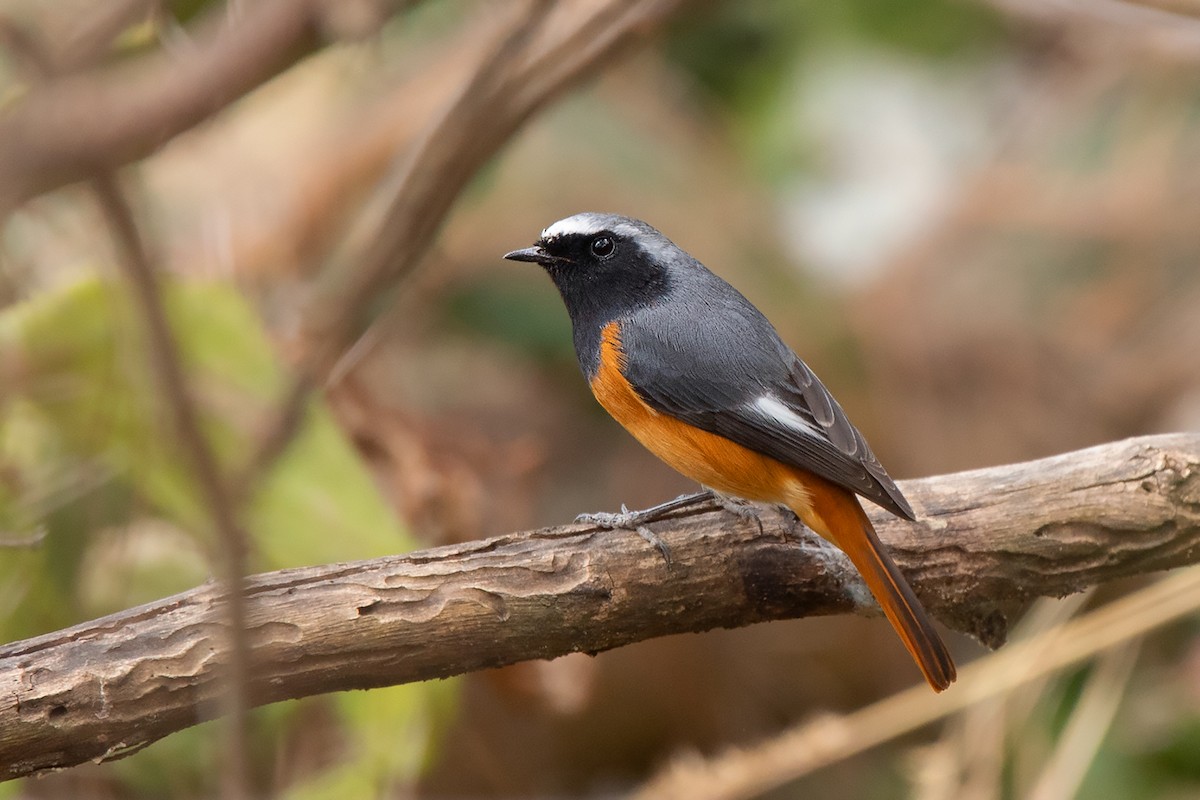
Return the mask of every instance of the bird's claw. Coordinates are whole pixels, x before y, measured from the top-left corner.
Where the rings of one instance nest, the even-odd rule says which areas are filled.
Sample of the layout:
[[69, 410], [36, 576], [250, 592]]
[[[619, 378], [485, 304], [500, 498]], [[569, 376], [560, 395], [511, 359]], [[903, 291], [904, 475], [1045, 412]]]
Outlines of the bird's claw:
[[600, 512], [579, 514], [575, 519], [576, 524], [589, 524], [608, 529], [634, 529], [645, 521], [642, 517], [644, 512], [630, 512], [624, 504], [622, 504], [620, 513]]
[[664, 540], [647, 527], [646, 523], [659, 519], [668, 513], [695, 499], [695, 496], [682, 496], [672, 501], [647, 509], [631, 511], [623, 503], [619, 513], [601, 512], [580, 514], [575, 518], [575, 523], [588, 524], [611, 530], [628, 530], [636, 533], [660, 552], [668, 568], [672, 566], [671, 550]]
[[743, 520], [751, 520], [757, 525], [760, 535], [764, 535], [765, 531], [761, 517], [761, 509], [752, 503], [741, 499], [714, 492], [715, 501], [726, 511]]

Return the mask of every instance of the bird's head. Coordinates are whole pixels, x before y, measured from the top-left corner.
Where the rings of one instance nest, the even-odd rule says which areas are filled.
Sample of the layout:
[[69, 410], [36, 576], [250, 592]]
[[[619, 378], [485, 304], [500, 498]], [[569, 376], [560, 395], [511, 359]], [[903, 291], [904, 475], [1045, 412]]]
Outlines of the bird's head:
[[505, 259], [539, 264], [547, 271], [558, 288], [574, 318], [579, 311], [607, 309], [612, 315], [657, 300], [668, 289], [671, 270], [688, 257], [656, 229], [641, 221], [619, 215], [585, 212], [558, 221], [543, 230], [534, 246], [506, 253]]

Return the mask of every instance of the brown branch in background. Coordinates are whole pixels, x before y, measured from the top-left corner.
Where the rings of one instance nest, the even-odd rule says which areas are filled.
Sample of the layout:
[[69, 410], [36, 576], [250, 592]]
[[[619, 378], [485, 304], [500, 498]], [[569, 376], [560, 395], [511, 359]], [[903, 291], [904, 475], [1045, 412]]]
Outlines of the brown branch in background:
[[549, 9], [535, 1], [490, 48], [458, 96], [406, 157], [404, 171], [375, 235], [350, 271], [328, 270], [331, 283], [320, 288], [305, 317], [308, 359], [319, 374], [325, 374], [356, 334], [355, 323], [372, 303], [391, 290], [419, 264], [455, 200], [476, 173], [527, 119], [573, 84], [594, 73], [633, 41], [652, 32], [683, 4], [684, 0], [609, 0], [605, 2], [559, 2]]
[[480, 168], [499, 151], [521, 124], [571, 86], [596, 73], [627, 46], [655, 32], [686, 0], [610, 0], [600, 3], [575, 1], [554, 3], [531, 2], [492, 43], [446, 110], [433, 122], [405, 158], [405, 169], [374, 235], [363, 252], [352, 260], [353, 270], [326, 269], [330, 282], [320, 287], [302, 318], [306, 331], [302, 348], [306, 355], [272, 425], [263, 436], [239, 483], [249, 491], [285, 450], [300, 427], [311, 387], [339, 377], [347, 366], [340, 360], [356, 335], [356, 324], [373, 302], [389, 292], [421, 262], [455, 200]]
[[[247, 634], [256, 653], [250, 702], [255, 705], [320, 693], [417, 681], [576, 652], [597, 652], [657, 636], [812, 615], [874, 611], [851, 565], [832, 547], [791, 530], [782, 516], [763, 514], [764, 530], [703, 502], [651, 527], [673, 552], [669, 568], [657, 549], [633, 533], [571, 525], [369, 561], [282, 571], [247, 580]], [[901, 483], [921, 519], [914, 525], [878, 511], [871, 518], [931, 613], [950, 626], [995, 645], [1004, 639], [1010, 621], [1036, 596], [1062, 596], [1084, 587], [1200, 561], [1200, 433], [1126, 440], [1039, 461]], [[229, 641], [211, 623], [222, 592], [206, 586], [141, 607], [0, 648], [0, 738], [0, 777], [14, 777], [115, 756], [198, 722], [219, 696]], [[943, 697], [967, 694], [962, 684]]]
[[[237, 505], [249, 496], [249, 487], [234, 494], [225, 484], [203, 434], [175, 348], [153, 269], [111, 170], [146, 154], [274, 75], [317, 46], [327, 4], [318, 0], [267, 0], [247, 7], [231, 24], [209, 18], [195, 30], [195, 43], [180, 56], [157, 52], [103, 70], [64, 76], [54, 58], [40, 66], [44, 79], [0, 121], [0, 208], [11, 208], [33, 195], [91, 177], [147, 323], [150, 354], [178, 434], [224, 549], [221, 568], [231, 642], [218, 647], [231, 684], [221, 706], [232, 716], [225, 765], [231, 794], [246, 793], [245, 734], [249, 669], [243, 586], [246, 541], [237, 521]], [[622, 45], [658, 25], [681, 0], [614, 0], [601, 4], [532, 2], [482, 61], [460, 95], [409, 155], [404, 178], [379, 231], [354, 269], [351, 290], [313, 340], [308, 368], [302, 369], [238, 487], [248, 487], [280, 456], [302, 423], [312, 377], [328, 367], [354, 335], [354, 323], [368, 303], [417, 265], [461, 190], [525, 119], [579, 78], [597, 70]], [[98, 25], [101, 40], [138, 8], [131, 3]], [[325, 297], [315, 307], [331, 308]]]
[[[1185, 22], [1188, 18], [1193, 19], [1200, 18], [1200, 3], [1196, 0], [1105, 0], [1105, 2], [1115, 5], [1125, 5], [1146, 10], [1150, 12], [1160, 12], [1164, 15], [1176, 17], [1176, 25]], [[1084, 7], [1096, 4], [1091, 0], [1087, 2], [1079, 2], [1079, 5]]]
[[60, 76], [37, 87], [0, 115], [0, 212], [7, 212], [27, 199], [144, 157], [178, 134], [199, 123], [313, 51], [320, 44], [331, 4], [325, 0], [259, 0], [239, 5], [236, 15], [221, 6], [195, 26], [193, 42], [183, 52], [169, 53], [158, 50], [103, 69]]
[[53, 37], [47, 40], [55, 74], [63, 74], [94, 65], [110, 50], [119, 35], [140, 20], [144, 20], [162, 6], [162, 0], [110, 0], [97, 6], [92, 14], [71, 20], [70, 27], [61, 38]]
[[[365, 264], [357, 267], [354, 274], [361, 272], [374, 275], [396, 262], [402, 270], [411, 269], [432, 242], [433, 234], [465, 183], [452, 183], [445, 178], [446, 167], [440, 163], [431, 169], [426, 162], [426, 152], [450, 130], [462, 123], [458, 119], [480, 103], [480, 96], [507, 60], [513, 57], [530, 34], [545, 17], [549, 3], [538, 0], [523, 14], [473, 73], [460, 95], [441, 120], [430, 127], [426, 136], [410, 157], [411, 168], [403, 181], [383, 224], [361, 257]], [[370, 298], [359, 295], [354, 300], [333, 304], [333, 321], [322, 335], [310, 338], [307, 358], [297, 369], [292, 385], [280, 404], [275, 420], [256, 448], [240, 483], [248, 493], [284, 452], [301, 427], [315, 375], [330, 368], [348, 342], [354, 321]], [[446, 202], [440, 208], [423, 205], [414, 208], [406, 202], [413, 193], [422, 198], [430, 192], [413, 188], [414, 175], [430, 175], [434, 184], [442, 188]], [[433, 228], [423, 242], [404, 238], [416, 218], [424, 218]], [[463, 164], [473, 174], [479, 165], [455, 151], [450, 151], [449, 166]], [[309, 316], [322, 310], [325, 304], [315, 304]]]
[[196, 404], [187, 383], [180, 353], [171, 330], [158, 278], [136, 227], [132, 211], [112, 175], [100, 175], [91, 180], [105, 219], [112, 232], [120, 258], [145, 324], [148, 355], [183, 454], [189, 465], [204, 505], [212, 519], [220, 545], [218, 556], [222, 591], [204, 624], [224, 623], [230, 641], [222, 646], [226, 688], [219, 695], [221, 709], [229, 717], [221, 771], [225, 797], [238, 798], [249, 797], [248, 770], [249, 644], [244, 586], [246, 567], [246, 537], [237, 520], [237, 510], [212, 449], [204, 433]]
[[988, 4], [1009, 15], [1060, 31], [1086, 47], [1116, 48], [1120, 50], [1139, 50], [1187, 63], [1200, 60], [1200, 3], [1195, 0], [1069, 0], [1065, 2], [1047, 3], [1036, 0], [985, 0]]

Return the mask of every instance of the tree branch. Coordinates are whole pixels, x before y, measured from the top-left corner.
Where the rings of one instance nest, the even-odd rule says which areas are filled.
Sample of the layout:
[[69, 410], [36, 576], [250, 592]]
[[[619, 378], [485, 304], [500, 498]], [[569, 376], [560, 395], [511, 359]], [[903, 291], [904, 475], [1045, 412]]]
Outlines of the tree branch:
[[355, 269], [327, 269], [325, 281], [304, 312], [304, 345], [315, 376], [325, 375], [355, 336], [356, 322], [367, 308], [415, 269], [433, 241], [454, 201], [478, 172], [528, 119], [578, 82], [595, 73], [624, 50], [660, 28], [687, 0], [614, 0], [548, 3], [532, 1], [487, 47], [456, 97], [407, 154], [395, 190], [368, 246], [355, 257]]
[[[597, 652], [657, 636], [814, 615], [875, 611], [844, 555], [809, 535], [790, 534], [783, 516], [764, 514], [765, 533], [703, 501], [651, 527], [673, 551], [670, 569], [655, 548], [634, 534], [571, 524], [377, 560], [281, 571], [249, 578], [246, 585], [248, 635], [252, 648], [252, 704], [436, 678], [578, 651]], [[915, 525], [874, 511], [871, 518], [930, 611], [941, 620], [994, 646], [1002, 642], [1010, 621], [1035, 596], [1063, 596], [1086, 586], [1200, 561], [1200, 433], [1127, 440], [1033, 462], [901, 483], [921, 519]], [[208, 585], [157, 602], [0, 648], [0, 777], [9, 778], [125, 754], [214, 713], [230, 651], [219, 587]]]
[[322, 0], [261, 0], [249, 4], [231, 20], [227, 9], [220, 9], [201, 22], [188, 49], [173, 53], [158, 51], [100, 70], [64, 75], [35, 89], [0, 116], [0, 212], [5, 212], [34, 196], [115, 168], [150, 154], [156, 148], [258, 86], [317, 48], [325, 31], [330, 4]]
[[573, 85], [594, 74], [630, 46], [654, 33], [685, 4], [685, 0], [615, 0], [551, 3], [536, 0], [518, 11], [498, 35], [489, 34], [480, 59], [462, 79], [462, 86], [405, 157], [403, 173], [369, 244], [352, 259], [354, 269], [327, 269], [328, 283], [315, 292], [303, 316], [306, 333], [301, 348], [306, 354], [272, 424], [254, 450], [239, 484], [245, 494], [253, 491], [259, 479], [284, 452], [299, 431], [312, 389], [323, 383], [337, 382], [366, 348], [352, 347], [357, 323], [370, 305], [416, 269], [461, 191], [523, 123]]

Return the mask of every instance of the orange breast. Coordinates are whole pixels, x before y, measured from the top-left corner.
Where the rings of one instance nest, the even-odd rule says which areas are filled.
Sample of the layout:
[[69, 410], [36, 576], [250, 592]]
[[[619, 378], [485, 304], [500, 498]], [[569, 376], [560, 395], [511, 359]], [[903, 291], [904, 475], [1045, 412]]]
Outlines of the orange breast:
[[621, 345], [618, 322], [610, 322], [602, 331], [599, 367], [590, 385], [595, 396], [602, 406], [644, 446], [678, 472], [708, 487], [746, 499], [786, 504], [803, 517], [811, 505], [805, 482], [805, 472], [738, 444], [726, 438], [700, 429], [653, 409], [642, 400], [623, 375], [625, 355]]

